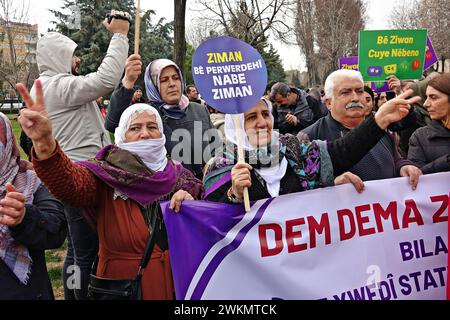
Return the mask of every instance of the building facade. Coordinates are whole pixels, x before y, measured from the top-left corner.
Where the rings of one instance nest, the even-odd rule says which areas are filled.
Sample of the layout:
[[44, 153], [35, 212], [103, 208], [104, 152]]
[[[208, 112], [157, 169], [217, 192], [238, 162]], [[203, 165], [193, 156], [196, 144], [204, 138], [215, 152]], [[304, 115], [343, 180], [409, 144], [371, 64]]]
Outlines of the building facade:
[[30, 87], [38, 76], [38, 70], [36, 60], [36, 48], [38, 37], [38, 24], [33, 25], [24, 23], [10, 22], [0, 19], [0, 100], [9, 99], [17, 99], [17, 95], [14, 89], [16, 83], [21, 82]]

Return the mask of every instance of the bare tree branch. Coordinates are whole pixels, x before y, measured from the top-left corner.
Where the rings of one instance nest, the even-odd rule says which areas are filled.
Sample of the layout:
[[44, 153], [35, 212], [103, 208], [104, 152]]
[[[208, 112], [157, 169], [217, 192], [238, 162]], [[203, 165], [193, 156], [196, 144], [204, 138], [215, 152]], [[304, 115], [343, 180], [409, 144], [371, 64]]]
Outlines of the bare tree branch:
[[293, 28], [286, 21], [287, 12], [292, 8], [293, 2], [288, 0], [240, 0], [236, 1], [224, 0], [218, 0], [212, 4], [209, 0], [197, 0], [198, 6], [203, 13], [203, 18], [212, 21], [219, 21], [223, 31], [218, 33], [226, 34], [243, 40], [253, 45], [265, 40], [271, 35], [276, 39], [280, 40], [287, 43]]
[[28, 85], [32, 77], [34, 79], [38, 77], [37, 68], [31, 66], [36, 63], [30, 51], [35, 52], [35, 48], [32, 44], [37, 42], [37, 29], [33, 29], [31, 25], [27, 24], [29, 8], [29, 1], [0, 0], [0, 28], [3, 38], [3, 42], [6, 44], [1, 51], [0, 56], [0, 71], [0, 91], [6, 87], [2, 83], [7, 83], [11, 89], [6, 90], [12, 95], [17, 93], [15, 87], [18, 82], [22, 82]]
[[366, 9], [366, 5], [365, 0], [297, 0], [297, 5], [295, 25], [296, 36], [297, 42], [303, 55], [305, 56], [309, 79], [309, 85], [319, 84], [323, 82], [326, 75], [337, 68], [337, 61], [340, 56], [356, 53], [358, 37], [358, 31], [364, 29], [367, 18], [365, 13]]
[[405, 0], [399, 3], [392, 11], [390, 15], [391, 24], [394, 28], [407, 29], [411, 29], [424, 28], [428, 30], [428, 34], [438, 55], [442, 61], [442, 67], [444, 67], [444, 63], [446, 59], [450, 58], [450, 17], [448, 14], [448, 9], [450, 6], [450, 0], [414, 0], [413, 4]]

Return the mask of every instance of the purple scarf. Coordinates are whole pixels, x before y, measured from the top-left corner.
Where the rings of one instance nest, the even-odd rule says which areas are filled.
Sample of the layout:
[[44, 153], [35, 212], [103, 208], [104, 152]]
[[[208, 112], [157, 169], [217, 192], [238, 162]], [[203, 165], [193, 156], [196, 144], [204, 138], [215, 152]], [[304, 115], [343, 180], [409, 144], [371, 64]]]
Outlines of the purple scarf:
[[159, 172], [154, 172], [146, 166], [139, 157], [114, 145], [109, 145], [100, 150], [94, 159], [87, 161], [80, 161], [79, 164], [87, 168], [96, 176], [110, 187], [143, 206], [146, 206], [153, 202], [174, 191], [177, 181], [178, 174], [182, 169], [181, 164], [169, 161], [164, 170]]

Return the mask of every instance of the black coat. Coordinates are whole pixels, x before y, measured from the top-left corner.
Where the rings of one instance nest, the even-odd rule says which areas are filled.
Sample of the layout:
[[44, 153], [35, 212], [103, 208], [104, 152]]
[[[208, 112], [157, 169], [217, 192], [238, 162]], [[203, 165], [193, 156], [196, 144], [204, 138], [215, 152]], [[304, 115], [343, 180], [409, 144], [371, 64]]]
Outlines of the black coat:
[[20, 136], [20, 146], [26, 154], [28, 156], [28, 160], [31, 161], [31, 151], [33, 144], [32, 145], [32, 140], [27, 136], [23, 130], [22, 129]]
[[[400, 176], [401, 167], [408, 165], [415, 164], [402, 158], [395, 147], [395, 144], [390, 134], [385, 133], [384, 137], [371, 149], [367, 153], [359, 162], [349, 169], [350, 172], [360, 177], [363, 181], [367, 181], [392, 178]], [[306, 138], [310, 140], [323, 140], [332, 141], [348, 134], [351, 130], [343, 126], [329, 114], [327, 116], [319, 120], [311, 126], [303, 130], [298, 136], [300, 138]]]
[[[307, 94], [303, 91], [298, 89], [292, 88], [290, 91], [298, 95], [295, 104], [286, 106], [280, 106], [273, 108], [272, 113], [274, 117], [274, 129], [278, 129], [281, 134], [289, 134], [296, 135], [301, 129], [305, 128], [314, 123], [314, 114], [311, 106], [309, 105], [310, 101], [308, 99], [314, 99], [310, 97], [307, 99]], [[297, 117], [298, 122], [295, 126], [290, 124], [286, 122], [286, 115], [291, 114]]]
[[420, 167], [423, 173], [427, 174], [450, 171], [450, 130], [446, 128], [438, 121], [433, 121], [430, 125], [421, 128], [415, 131], [411, 137], [409, 143], [408, 159]]
[[46, 266], [45, 255], [45, 250], [57, 248], [63, 244], [67, 233], [67, 225], [63, 205], [50, 194], [46, 187], [41, 185], [34, 195], [33, 205], [26, 205], [26, 212], [22, 223], [16, 227], [10, 228], [12, 237], [17, 241], [27, 247], [33, 262], [30, 277], [27, 285], [24, 286], [0, 258], [0, 300], [49, 300], [54, 299], [54, 297]]

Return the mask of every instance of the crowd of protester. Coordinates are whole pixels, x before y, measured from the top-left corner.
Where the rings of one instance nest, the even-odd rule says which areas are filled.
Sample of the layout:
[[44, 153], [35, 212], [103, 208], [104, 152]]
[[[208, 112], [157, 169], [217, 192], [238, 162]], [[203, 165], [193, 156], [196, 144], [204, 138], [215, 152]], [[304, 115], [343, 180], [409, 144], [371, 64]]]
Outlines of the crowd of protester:
[[[97, 71], [85, 76], [78, 75], [79, 59], [76, 55], [76, 43], [55, 31], [44, 35], [37, 44], [37, 59], [40, 75], [30, 92], [20, 83], [17, 88], [26, 105], [17, 118], [23, 130], [20, 144], [29, 156], [30, 162], [20, 159], [19, 147], [7, 117], [0, 113], [0, 299], [54, 299], [45, 263], [44, 250], [61, 247], [67, 235], [68, 246], [63, 272], [64, 298], [68, 300], [87, 300], [90, 276], [115, 279], [130, 279], [135, 275], [148, 240], [152, 236], [156, 237], [148, 268], [142, 273], [143, 299], [174, 299], [167, 233], [159, 202], [168, 199], [172, 210], [178, 213], [184, 200], [205, 200], [232, 204], [243, 203], [244, 189], [248, 188], [251, 201], [341, 184], [352, 183], [358, 192], [364, 192], [364, 181], [408, 177], [411, 188], [416, 189], [421, 175], [450, 171], [450, 73], [434, 74], [421, 81], [403, 82], [394, 76], [387, 78], [391, 92], [376, 93], [364, 84], [361, 72], [350, 70], [338, 70], [330, 74], [323, 85], [305, 90], [283, 82], [269, 83], [264, 97], [238, 117], [238, 122], [207, 104], [193, 83], [186, 85], [179, 67], [172, 60], [156, 59], [144, 67], [138, 53], [127, 57], [129, 22], [124, 18], [104, 22], [105, 28], [113, 34], [106, 56]], [[75, 265], [80, 269], [81, 284], [75, 288], [69, 285], [70, 268]], [[242, 132], [245, 163], [237, 161], [238, 132]], [[100, 98], [112, 92], [110, 103], [106, 111]], [[145, 80], [144, 90], [136, 84], [142, 72]], [[114, 135], [114, 145], [109, 136]]]

